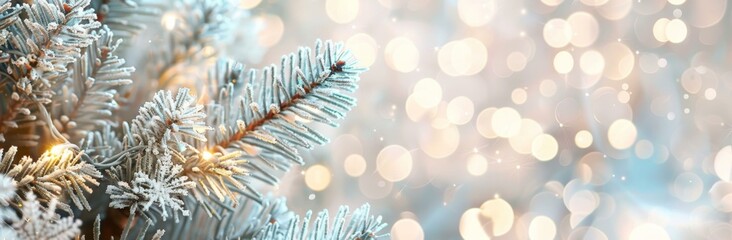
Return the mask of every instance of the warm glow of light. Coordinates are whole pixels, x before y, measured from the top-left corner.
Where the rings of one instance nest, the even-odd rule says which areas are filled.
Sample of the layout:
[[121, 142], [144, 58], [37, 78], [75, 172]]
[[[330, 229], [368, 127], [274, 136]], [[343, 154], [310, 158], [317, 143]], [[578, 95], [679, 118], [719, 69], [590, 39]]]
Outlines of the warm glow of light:
[[522, 88], [517, 88], [513, 90], [511, 94], [511, 98], [513, 103], [519, 105], [523, 104], [527, 101], [528, 93]]
[[528, 118], [523, 118], [520, 123], [521, 127], [519, 133], [509, 138], [509, 143], [512, 149], [518, 153], [523, 154], [531, 154], [532, 142], [535, 137], [543, 133], [543, 129], [541, 125], [536, 121]]
[[646, 223], [641, 225], [634, 228], [630, 235], [629, 240], [647, 240], [651, 239], [656, 240], [667, 240], [671, 239], [667, 232], [661, 227], [655, 224], [650, 223]]
[[606, 45], [602, 48], [602, 54], [606, 63], [605, 68], [603, 73], [605, 77], [614, 80], [621, 80], [626, 78], [632, 71], [635, 65], [635, 55], [625, 44], [618, 42], [613, 42]]
[[395, 240], [424, 240], [424, 232], [420, 224], [416, 221], [412, 219], [404, 218], [395, 222], [392, 228], [389, 236]]
[[660, 18], [654, 23], [653, 28], [653, 35], [656, 40], [660, 42], [667, 42], [668, 40], [666, 36], [666, 29], [667, 25], [670, 21], [669, 19], [665, 18]]
[[454, 153], [457, 149], [459, 145], [460, 141], [460, 133], [457, 127], [453, 125], [447, 125], [447, 127], [440, 129], [434, 129], [429, 133], [428, 137], [420, 138], [419, 145], [423, 152], [424, 152], [429, 156], [433, 158], [444, 158], [449, 156]]
[[686, 39], [688, 30], [686, 24], [680, 19], [673, 19], [666, 24], [665, 29], [665, 35], [669, 42], [674, 43], [680, 43], [684, 41]]
[[543, 34], [544, 39], [547, 44], [552, 47], [557, 48], [561, 48], [565, 46], [569, 43], [572, 38], [573, 34], [572, 28], [566, 20], [562, 19], [555, 18], [550, 20], [544, 25]]
[[635, 142], [637, 135], [637, 130], [634, 124], [630, 121], [626, 119], [618, 119], [611, 124], [608, 130], [608, 138], [610, 145], [619, 150], [627, 149], [632, 146]]
[[505, 107], [498, 109], [492, 114], [491, 123], [492, 130], [496, 133], [496, 135], [501, 137], [508, 138], [512, 137], [519, 133], [521, 128], [521, 116], [518, 111], [512, 108], [508, 107]]
[[213, 158], [213, 154], [207, 151], [203, 151], [201, 155], [203, 160], [207, 160], [207, 161], [212, 159]]
[[56, 145], [51, 148], [50, 153], [54, 155], [61, 155], [65, 149], [66, 148], [62, 145]]
[[567, 18], [567, 22], [570, 26], [572, 30], [573, 35], [570, 41], [574, 46], [579, 47], [587, 47], [591, 45], [595, 42], [598, 37], [599, 33], [599, 25], [597, 21], [594, 16], [586, 12], [575, 12]]
[[496, 199], [488, 200], [481, 205], [480, 210], [481, 217], [485, 218], [490, 219], [489, 223], [491, 223], [484, 227], [491, 227], [492, 236], [500, 236], [505, 234], [509, 232], [513, 225], [514, 219], [514, 213], [512, 208], [510, 204], [502, 199], [498, 198]]
[[325, 6], [328, 17], [335, 22], [341, 24], [349, 23], [355, 19], [358, 13], [359, 9], [359, 0], [326, 0]]
[[575, 136], [575, 143], [578, 147], [583, 149], [588, 147], [592, 145], [593, 141], [593, 137], [591, 133], [589, 131], [585, 130], [580, 130], [582, 131], [577, 132]]
[[558, 151], [558, 143], [555, 138], [551, 135], [547, 134], [542, 134], [533, 139], [531, 150], [532, 156], [541, 161], [547, 161], [553, 159], [557, 155]]
[[597, 75], [602, 74], [605, 67], [605, 60], [600, 52], [594, 50], [590, 50], [582, 54], [580, 58], [580, 67], [583, 72], [588, 75]]
[[267, 14], [256, 17], [254, 21], [258, 25], [260, 29], [267, 29], [264, 31], [260, 31], [258, 34], [258, 44], [265, 47], [269, 47], [273, 46], [278, 43], [281, 39], [284, 32], [284, 24], [281, 18], [276, 15]]
[[522, 71], [526, 66], [527, 62], [527, 58], [523, 53], [519, 52], [511, 52], [507, 57], [506, 62], [507, 66], [511, 71], [516, 72]]
[[244, 9], [251, 9], [257, 6], [261, 3], [261, 0], [239, 0], [239, 6]]
[[375, 61], [377, 56], [377, 48], [378, 46], [376, 42], [370, 35], [363, 33], [357, 33], [349, 38], [345, 43], [346, 48], [348, 48], [358, 61], [357, 66], [368, 67], [372, 65]]
[[565, 51], [561, 51], [555, 55], [553, 62], [554, 68], [558, 73], [562, 74], [566, 74], [570, 72], [573, 68], [574, 66], [574, 60], [572, 56], [569, 52]]
[[564, 1], [562, 0], [541, 0], [541, 2], [548, 6], [556, 6], [562, 3]]
[[461, 125], [468, 123], [471, 120], [474, 113], [474, 106], [473, 101], [468, 98], [464, 96], [460, 96], [451, 100], [448, 104], [446, 110], [447, 118], [452, 124]]
[[413, 41], [405, 37], [397, 37], [388, 42], [385, 49], [385, 60], [388, 66], [393, 69], [400, 72], [405, 73], [410, 72], [416, 69], [419, 63], [419, 59], [420, 53]]
[[478, 27], [484, 25], [490, 21], [495, 14], [496, 10], [496, 4], [494, 0], [458, 0], [457, 3], [458, 17], [467, 25], [473, 27]]
[[412, 98], [417, 104], [423, 108], [430, 108], [434, 107], [438, 105], [442, 99], [442, 88], [439, 83], [435, 80], [431, 78], [424, 78], [417, 82], [413, 89]]
[[403, 180], [408, 177], [412, 169], [413, 160], [410, 151], [401, 146], [397, 145], [389, 145], [381, 150], [378, 154], [376, 164], [378, 173], [385, 179], [392, 182], [397, 182]]
[[361, 155], [357, 154], [352, 154], [348, 156], [347, 156], [344, 162], [344, 169], [348, 175], [354, 177], [358, 177], [362, 175], [365, 171], [367, 166], [367, 164], [365, 160]]
[[468, 159], [466, 166], [468, 173], [474, 176], [479, 176], [484, 174], [487, 170], [487, 162], [486, 158], [481, 155], [477, 154], [472, 154]]
[[490, 240], [490, 236], [488, 236], [485, 230], [483, 225], [480, 220], [481, 220], [481, 209], [477, 208], [471, 208], [464, 212], [460, 219], [459, 226], [459, 232], [463, 239], [478, 240]]
[[161, 23], [164, 28], [169, 31], [172, 31], [175, 27], [178, 20], [178, 16], [176, 13], [172, 12], [170, 12], [163, 14], [163, 16], [161, 18]]
[[725, 181], [732, 182], [732, 146], [725, 146], [716, 153], [714, 160], [714, 171], [719, 178]]
[[492, 123], [492, 119], [494, 112], [498, 109], [494, 108], [487, 108], [482, 110], [476, 118], [476, 127], [479, 134], [484, 137], [489, 139], [496, 138], [497, 134], [493, 130]]
[[544, 216], [536, 216], [531, 222], [529, 226], [529, 240], [551, 240], [555, 238], [557, 231], [556, 226], [554, 222], [551, 218]]
[[321, 191], [327, 188], [331, 181], [331, 174], [330, 170], [326, 167], [322, 165], [314, 165], [310, 167], [305, 171], [305, 182], [307, 186], [311, 189], [315, 191]]
[[685, 3], [687, 1], [685, 0], [668, 0], [669, 3], [673, 5], [681, 5]]
[[440, 69], [447, 74], [451, 76], [468, 76], [476, 74], [483, 70], [488, 59], [488, 55], [486, 47], [480, 40], [473, 38], [465, 38], [467, 39], [458, 40], [449, 42], [439, 49], [437, 58]]

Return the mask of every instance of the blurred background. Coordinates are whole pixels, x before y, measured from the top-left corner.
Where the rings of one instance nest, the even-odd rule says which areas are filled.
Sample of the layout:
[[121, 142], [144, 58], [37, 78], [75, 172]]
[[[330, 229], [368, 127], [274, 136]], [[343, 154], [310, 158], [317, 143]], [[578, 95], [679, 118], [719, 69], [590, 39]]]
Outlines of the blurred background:
[[332, 139], [330, 144], [305, 153], [306, 164], [289, 172], [274, 193], [286, 196], [296, 212], [324, 208], [335, 210], [340, 203], [355, 207], [368, 201], [374, 213], [384, 216], [394, 239], [729, 239], [732, 234], [732, 162], [731, 129], [732, 84], [729, 5], [726, 0], [377, 0], [320, 0], [276, 1], [240, 0], [240, 7], [249, 10], [257, 30], [255, 44], [268, 49], [254, 53], [250, 47], [231, 54], [255, 68], [279, 62], [280, 56], [312, 43], [319, 38], [343, 41], [369, 71], [362, 75], [358, 94], [359, 104], [337, 128], [321, 128]]

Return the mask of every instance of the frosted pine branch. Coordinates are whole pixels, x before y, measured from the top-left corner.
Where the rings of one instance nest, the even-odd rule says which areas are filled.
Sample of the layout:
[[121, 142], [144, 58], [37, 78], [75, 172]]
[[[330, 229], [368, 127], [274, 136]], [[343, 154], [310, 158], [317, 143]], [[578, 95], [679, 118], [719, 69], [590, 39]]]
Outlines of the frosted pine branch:
[[[92, 193], [91, 185], [99, 185], [97, 180], [103, 176], [92, 165], [80, 160], [83, 153], [77, 153], [72, 148], [67, 148], [63, 145], [59, 145], [53, 149], [46, 152], [36, 160], [26, 156], [22, 158], [17, 163], [13, 164], [17, 149], [16, 147], [10, 147], [4, 155], [0, 164], [0, 172], [14, 179], [15, 184], [20, 191], [32, 191], [36, 193], [42, 201], [47, 202], [60, 197], [65, 191], [76, 207], [83, 209], [91, 209], [84, 193]], [[64, 210], [70, 209], [65, 203], [59, 203]]]
[[70, 75], [67, 81], [55, 96], [54, 106], [52, 114], [55, 125], [72, 142], [77, 142], [91, 131], [100, 130], [106, 126], [117, 125], [113, 118], [113, 113], [119, 108], [116, 98], [121, 87], [132, 83], [130, 77], [135, 68], [125, 66], [125, 61], [114, 54], [122, 40], [114, 40], [113, 33], [105, 26], [93, 33], [98, 37], [71, 66]]
[[[8, 108], [0, 114], [0, 134], [6, 133], [10, 128], [17, 128], [25, 125], [30, 127], [37, 118], [31, 114], [31, 107], [43, 107], [42, 105], [30, 106], [31, 103], [38, 102], [42, 104], [50, 104], [54, 85], [65, 77], [68, 64], [81, 54], [81, 49], [90, 45], [95, 37], [90, 31], [102, 26], [96, 19], [93, 9], [84, 9], [90, 4], [88, 0], [73, 0], [66, 2], [55, 0], [39, 0], [29, 4], [25, 4], [14, 6], [15, 10], [20, 11], [25, 17], [12, 22], [4, 29], [10, 33], [6, 35], [7, 39], [1, 47], [2, 53], [9, 53], [10, 61], [0, 64], [0, 68], [4, 69], [7, 75], [2, 79], [14, 89], [9, 93]], [[17, 137], [24, 140], [17, 143], [27, 145], [33, 145], [36, 141], [31, 137]], [[0, 140], [5, 140], [2, 134]]]
[[230, 20], [232, 11], [236, 7], [231, 0], [184, 0], [172, 2], [172, 9], [163, 13], [161, 21], [163, 26], [161, 38], [153, 43], [162, 45], [166, 47], [152, 49], [141, 62], [147, 68], [137, 72], [135, 79], [148, 79], [148, 81], [136, 81], [134, 85], [129, 88], [130, 99], [130, 105], [135, 106], [140, 104], [139, 100], [148, 98], [151, 92], [143, 90], [148, 89], [159, 89], [174, 90], [181, 87], [185, 87], [198, 90], [197, 81], [189, 81], [202, 78], [201, 69], [207, 69], [215, 60], [218, 54], [216, 46], [225, 41], [234, 29]]
[[313, 121], [333, 126], [337, 126], [334, 120], [342, 118], [355, 104], [356, 100], [344, 93], [354, 91], [357, 87], [358, 76], [364, 69], [355, 67], [356, 62], [342, 45], [326, 42], [324, 47], [320, 40], [316, 44], [316, 56], [313, 60], [310, 48], [301, 48], [297, 53], [282, 57], [282, 68], [278, 70], [273, 66], [266, 68], [260, 73], [252, 71], [245, 75], [241, 65], [221, 64], [217, 67], [217, 72], [211, 74], [212, 80], [223, 87], [217, 98], [219, 105], [212, 105], [208, 107], [209, 124], [217, 130], [209, 134], [209, 149], [224, 153], [240, 151], [249, 162], [246, 166], [256, 178], [274, 185], [278, 180], [268, 169], [286, 170], [294, 163], [302, 164], [302, 159], [297, 152], [297, 148], [312, 148], [313, 144], [323, 144], [329, 140], [306, 124]]
[[193, 97], [188, 94], [188, 89], [180, 89], [174, 99], [170, 91], [161, 91], [156, 94], [154, 99], [140, 108], [140, 113], [130, 124], [124, 123], [124, 148], [117, 159], [105, 160], [110, 166], [115, 166], [108, 170], [108, 174], [116, 185], [110, 185], [106, 192], [111, 195], [112, 201], [109, 206], [116, 208], [130, 208], [130, 213], [134, 214], [138, 212], [143, 213], [148, 209], [152, 209], [165, 220], [168, 216], [168, 209], [172, 209], [174, 217], [178, 219], [177, 212], [187, 213], [183, 206], [183, 197], [187, 195], [189, 189], [194, 188], [196, 184], [180, 173], [184, 170], [181, 164], [186, 162], [193, 147], [182, 139], [193, 139], [193, 141], [206, 141], [205, 136], [201, 133], [210, 129], [202, 121], [205, 117], [201, 105], [196, 105]]
[[369, 214], [370, 206], [367, 204], [357, 208], [349, 218], [348, 216], [349, 210], [347, 206], [341, 206], [335, 216], [332, 220], [333, 224], [329, 224], [329, 215], [327, 210], [321, 211], [310, 227], [310, 220], [312, 216], [312, 212], [308, 211], [302, 221], [298, 216], [288, 222], [278, 222], [274, 221], [269, 223], [252, 239], [259, 240], [292, 240], [296, 239], [319, 240], [357, 239], [366, 240], [370, 240], [384, 238], [389, 234], [378, 234], [382, 229], [386, 227], [386, 223], [382, 223], [381, 216], [375, 217]]
[[143, 2], [144, 1], [126, 0], [105, 0], [101, 1], [97, 0], [97, 1], [92, 2], [92, 7], [98, 11], [96, 11], [98, 20], [109, 27], [116, 35], [125, 40], [125, 43], [129, 44], [132, 37], [134, 37], [146, 28], [146, 24], [152, 23], [153, 16], [158, 16], [160, 13], [159, 9]]
[[168, 209], [170, 209], [177, 222], [178, 220], [178, 211], [184, 216], [189, 216], [189, 211], [184, 208], [184, 204], [183, 197], [187, 195], [190, 188], [194, 187], [195, 183], [190, 181], [184, 176], [178, 177], [182, 169], [179, 165], [175, 165], [168, 159], [161, 159], [157, 167], [159, 170], [151, 176], [142, 172], [135, 172], [134, 177], [131, 184], [127, 182], [120, 181], [115, 185], [110, 185], [105, 193], [109, 194], [111, 199], [110, 207], [121, 209], [126, 208], [130, 208], [130, 217], [134, 216], [137, 212], [149, 215], [147, 212], [152, 210], [158, 213], [164, 221], [169, 217]]
[[40, 203], [32, 192], [28, 192], [20, 210], [22, 214], [20, 218], [12, 223], [12, 227], [18, 239], [35, 239], [64, 240], [73, 239], [79, 235], [82, 222], [70, 216], [61, 218], [56, 212], [56, 206], [58, 202], [56, 198], [52, 198], [49, 203], [47, 208], [42, 207]]

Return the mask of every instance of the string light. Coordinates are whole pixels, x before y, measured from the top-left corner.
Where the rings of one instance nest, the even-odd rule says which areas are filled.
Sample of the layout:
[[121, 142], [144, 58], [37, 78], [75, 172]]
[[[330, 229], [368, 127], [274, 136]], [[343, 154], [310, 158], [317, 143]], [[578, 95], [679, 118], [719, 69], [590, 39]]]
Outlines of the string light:
[[50, 153], [56, 155], [61, 155], [63, 153], [64, 147], [63, 145], [56, 145], [51, 148]]
[[203, 151], [201, 155], [203, 160], [208, 160], [206, 161], [213, 159], [213, 154], [207, 151]]

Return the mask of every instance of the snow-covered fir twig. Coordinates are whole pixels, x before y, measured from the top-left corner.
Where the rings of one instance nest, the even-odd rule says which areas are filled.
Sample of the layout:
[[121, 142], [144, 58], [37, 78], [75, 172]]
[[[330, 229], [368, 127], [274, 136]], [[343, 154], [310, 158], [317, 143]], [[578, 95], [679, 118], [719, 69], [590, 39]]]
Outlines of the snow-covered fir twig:
[[[100, 228], [120, 223], [121, 238], [180, 238], [184, 232], [171, 221], [208, 227], [200, 230], [212, 234], [201, 238], [242, 238], [277, 239], [302, 236], [306, 239], [376, 238], [384, 223], [368, 214], [368, 206], [360, 208], [349, 218], [346, 207], [340, 210], [331, 227], [326, 213], [320, 213], [311, 231], [309, 226], [310, 213], [301, 221], [287, 210], [284, 199], [261, 196], [256, 181], [277, 185], [279, 175], [295, 164], [305, 163], [297, 149], [308, 149], [329, 140], [310, 126], [313, 121], [333, 126], [355, 105], [355, 99], [346, 94], [355, 90], [362, 70], [342, 44], [317, 41], [314, 51], [306, 47], [283, 57], [280, 68], [272, 65], [260, 71], [246, 70], [242, 65], [223, 58], [222, 41], [234, 31], [231, 17], [235, 9], [229, 0], [189, 0], [168, 2], [164, 0], [102, 0], [90, 4], [90, 0], [36, 0], [23, 3], [0, 0], [0, 81], [3, 85], [0, 112], [0, 140], [7, 147], [0, 163], [0, 215], [11, 227], [0, 228], [0, 236], [25, 239], [67, 239], [79, 236], [81, 221], [93, 206], [109, 206], [111, 210], [94, 210], [101, 213], [95, 222], [94, 239], [100, 239]], [[162, 27], [168, 31], [150, 61], [130, 61], [138, 65], [131, 67], [122, 56], [130, 55], [114, 35], [129, 41], [144, 28], [143, 22], [131, 22], [138, 15], [161, 16]], [[105, 211], [120, 211], [127, 215], [127, 222], [104, 221]], [[151, 100], [139, 108], [138, 115], [129, 121], [125, 112], [138, 107], [135, 99], [141, 101]], [[56, 212], [57, 207], [72, 216], [62, 218]], [[192, 84], [199, 98], [190, 90], [179, 86]], [[16, 159], [15, 154], [31, 155]]]
[[135, 68], [125, 65], [125, 60], [118, 57], [116, 51], [122, 40], [115, 40], [113, 34], [109, 28], [103, 26], [99, 30], [92, 33], [98, 37], [90, 46], [86, 48], [81, 56], [72, 64], [67, 81], [54, 96], [54, 104], [51, 113], [54, 118], [54, 126], [71, 141], [75, 143], [86, 136], [90, 131], [101, 130], [106, 126], [116, 126], [117, 122], [113, 119], [114, 113], [119, 107], [116, 99], [121, 87], [132, 83], [130, 77]]
[[[102, 25], [95, 20], [96, 16], [93, 9], [86, 9], [90, 0], [52, 1], [41, 0], [28, 4], [17, 5], [4, 11], [17, 11], [25, 17], [17, 18], [0, 32], [2, 41], [0, 47], [3, 53], [9, 54], [9, 61], [0, 64], [3, 74], [2, 83], [12, 87], [5, 100], [7, 106], [0, 114], [0, 140], [5, 140], [4, 135], [11, 129], [27, 126], [34, 127], [37, 117], [30, 108], [45, 108], [44, 104], [50, 104], [54, 93], [53, 88], [66, 77], [68, 71], [67, 66], [80, 56], [82, 49], [88, 47], [96, 37], [91, 31]], [[28, 132], [18, 132], [13, 136], [14, 144], [25, 145], [36, 145], [39, 136]], [[7, 6], [9, 1], [5, 0], [0, 5]], [[50, 124], [48, 119], [41, 119]], [[51, 135], [55, 137], [62, 137], [55, 134]], [[53, 134], [53, 126], [49, 126]]]
[[[0, 172], [13, 179], [16, 187], [23, 192], [30, 191], [34, 192], [45, 202], [62, 197], [66, 192], [76, 207], [83, 209], [90, 209], [89, 203], [84, 194], [92, 192], [91, 186], [100, 184], [96, 180], [102, 177], [101, 173], [90, 164], [81, 160], [83, 153], [77, 152], [67, 145], [59, 145], [46, 152], [36, 160], [26, 156], [15, 164], [16, 147], [9, 148], [2, 158], [0, 165]], [[64, 203], [59, 203], [63, 210], [70, 211], [70, 208]]]

